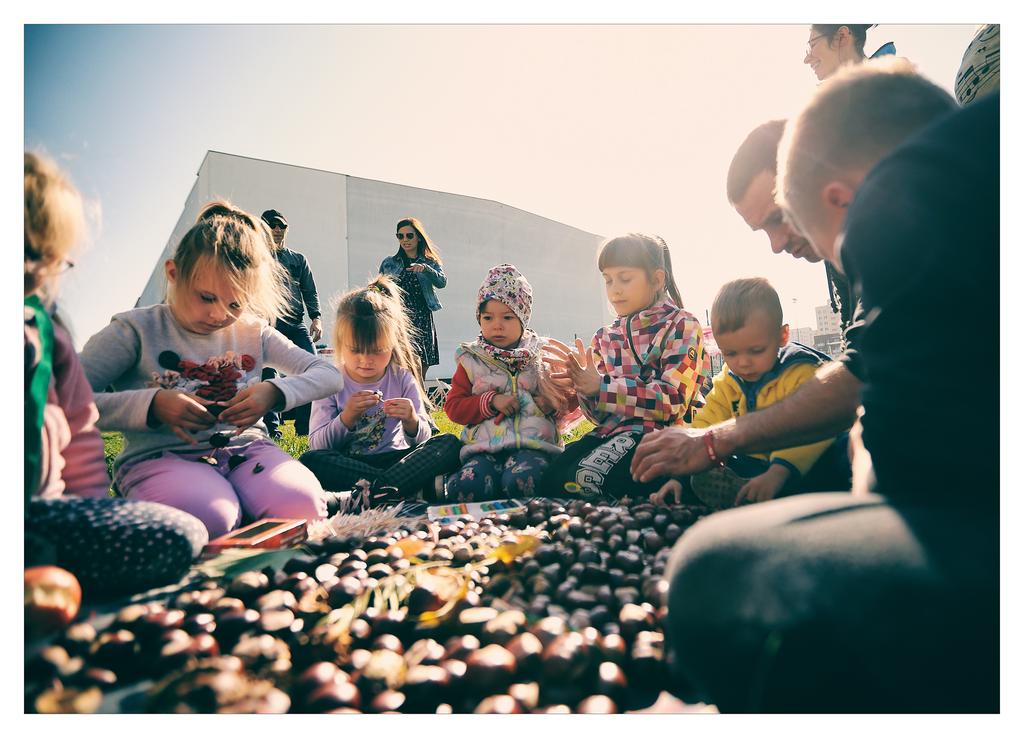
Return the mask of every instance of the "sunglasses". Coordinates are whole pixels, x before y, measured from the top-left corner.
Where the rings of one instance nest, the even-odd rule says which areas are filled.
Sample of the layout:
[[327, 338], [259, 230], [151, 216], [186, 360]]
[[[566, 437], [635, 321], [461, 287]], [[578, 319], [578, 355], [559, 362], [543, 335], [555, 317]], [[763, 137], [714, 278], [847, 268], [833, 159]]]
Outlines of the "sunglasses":
[[273, 222], [270, 227], [274, 229], [286, 230], [288, 226], [279, 222]]
[[407, 234], [400, 233], [396, 233], [396, 237], [400, 240], [413, 240], [417, 234], [414, 233], [405, 233]]

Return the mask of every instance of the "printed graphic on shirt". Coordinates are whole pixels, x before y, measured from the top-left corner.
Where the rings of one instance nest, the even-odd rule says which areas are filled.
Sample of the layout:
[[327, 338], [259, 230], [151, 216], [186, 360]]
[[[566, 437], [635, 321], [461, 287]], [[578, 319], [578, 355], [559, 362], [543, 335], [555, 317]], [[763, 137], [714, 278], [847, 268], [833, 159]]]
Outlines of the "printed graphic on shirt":
[[383, 403], [379, 402], [376, 406], [366, 411], [358, 420], [355, 427], [347, 436], [347, 450], [352, 453], [360, 454], [367, 453], [379, 445], [383, 437], [387, 418], [384, 413]]
[[242, 390], [261, 381], [261, 373], [257, 368], [254, 356], [227, 351], [223, 356], [210, 357], [201, 362], [184, 359], [172, 351], [163, 351], [158, 358], [160, 366], [166, 370], [163, 374], [153, 372], [147, 386], [156, 388], [178, 390], [212, 402], [226, 402]]
[[575, 494], [580, 494], [586, 498], [603, 494], [603, 488], [606, 477], [615, 465], [623, 460], [631, 449], [636, 445], [636, 439], [630, 434], [624, 433], [615, 436], [594, 450], [580, 461], [576, 476], [575, 482], [569, 482], [564, 485], [566, 491]]

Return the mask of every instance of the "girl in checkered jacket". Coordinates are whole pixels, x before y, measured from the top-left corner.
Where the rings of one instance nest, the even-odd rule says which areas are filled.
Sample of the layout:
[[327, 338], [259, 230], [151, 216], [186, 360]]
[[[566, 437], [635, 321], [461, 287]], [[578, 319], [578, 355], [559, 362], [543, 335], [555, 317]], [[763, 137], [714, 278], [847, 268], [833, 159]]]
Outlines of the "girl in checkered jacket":
[[633, 482], [629, 472], [633, 451], [644, 433], [686, 422], [711, 368], [704, 349], [702, 328], [695, 317], [684, 309], [673, 275], [669, 248], [660, 237], [634, 233], [606, 240], [600, 251], [598, 266], [604, 278], [607, 297], [618, 318], [610, 325], [597, 330], [588, 349], [578, 338], [575, 349], [553, 340], [548, 344], [546, 361], [552, 366], [554, 377], [571, 379], [584, 414], [598, 427], [568, 447], [548, 469], [541, 484], [542, 493], [554, 497], [579, 496], [587, 498], [645, 496], [658, 489], [664, 480], [654, 480], [642, 485]]

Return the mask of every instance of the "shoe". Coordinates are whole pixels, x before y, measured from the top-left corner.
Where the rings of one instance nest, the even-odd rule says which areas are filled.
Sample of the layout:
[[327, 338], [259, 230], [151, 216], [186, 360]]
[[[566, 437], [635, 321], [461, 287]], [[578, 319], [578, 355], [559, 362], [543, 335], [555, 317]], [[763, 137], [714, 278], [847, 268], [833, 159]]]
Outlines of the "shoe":
[[283, 433], [279, 430], [276, 429], [268, 433], [271, 439], [276, 442], [283, 440]]
[[442, 474], [435, 476], [433, 482], [434, 500], [439, 503], [444, 501], [447, 499], [446, 486], [446, 475]]
[[333, 517], [338, 514], [344, 512], [346, 513], [351, 512], [350, 508], [353, 504], [354, 490], [346, 490], [344, 491], [324, 491], [324, 497], [327, 508], [327, 517]]
[[721, 510], [734, 507], [736, 497], [740, 490], [749, 480], [726, 467], [718, 466], [694, 475], [690, 479], [690, 486], [695, 496], [704, 504], [716, 510]]

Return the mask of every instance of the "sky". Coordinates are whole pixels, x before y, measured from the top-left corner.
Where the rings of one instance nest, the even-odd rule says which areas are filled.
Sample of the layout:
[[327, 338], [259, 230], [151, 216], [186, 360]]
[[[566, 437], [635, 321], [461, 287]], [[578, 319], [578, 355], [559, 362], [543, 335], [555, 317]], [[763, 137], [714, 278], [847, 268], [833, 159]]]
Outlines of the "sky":
[[[725, 174], [734, 151], [750, 129], [764, 121], [794, 114], [818, 83], [802, 61], [807, 25], [167, 25], [26, 25], [24, 37], [24, 146], [49, 153], [67, 170], [89, 203], [91, 234], [61, 286], [60, 303], [79, 347], [117, 312], [133, 307], [176, 222], [207, 149], [499, 201], [606, 237], [630, 231], [656, 232], [668, 241], [684, 303], [701, 320], [722, 283], [741, 276], [765, 275], [777, 287], [791, 326], [814, 326], [814, 307], [828, 301], [823, 267], [771, 254], [765, 236], [751, 232], [725, 200]], [[974, 25], [882, 25], [868, 32], [867, 53], [890, 40], [931, 79], [949, 91]]]

